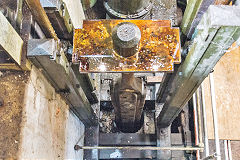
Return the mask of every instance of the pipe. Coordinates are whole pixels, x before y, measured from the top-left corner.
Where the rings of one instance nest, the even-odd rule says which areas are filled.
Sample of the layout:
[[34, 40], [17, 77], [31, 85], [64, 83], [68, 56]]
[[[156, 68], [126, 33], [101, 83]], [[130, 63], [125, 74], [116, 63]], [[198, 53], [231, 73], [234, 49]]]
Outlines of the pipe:
[[228, 151], [229, 157], [228, 155], [229, 159], [230, 160], [232, 160], [232, 154], [231, 145], [231, 141], [229, 140], [227, 140]]
[[202, 117], [201, 110], [201, 104], [200, 100], [201, 102], [200, 95], [200, 91], [198, 87], [196, 96], [197, 100], [197, 113], [198, 117], [197, 115], [198, 125], [198, 132], [199, 136], [198, 134], [199, 140], [199, 144], [197, 144], [201, 146], [203, 145], [203, 141], [202, 128], [202, 120], [201, 115]]
[[79, 149], [88, 150], [98, 149], [105, 150], [113, 149], [126, 150], [167, 150], [184, 151], [193, 151], [202, 150], [205, 148], [201, 147], [151, 147], [135, 146], [83, 146], [75, 145], [74, 148], [76, 150], [81, 150]]
[[31, 14], [32, 12], [34, 18], [37, 22], [48, 39], [49, 38], [55, 38], [53, 39], [58, 40], [57, 33], [56, 35], [55, 31], [52, 26], [45, 11], [41, 5], [40, 1], [38, 0], [26, 0], [27, 3], [31, 11]]
[[202, 82], [201, 86], [202, 96], [202, 107], [203, 115], [202, 113], [203, 118], [203, 122], [204, 138], [205, 153], [205, 157], [208, 157], [209, 155], [209, 147], [208, 136], [207, 123], [206, 108], [205, 101], [205, 97], [204, 86]]
[[228, 140], [224, 140], [224, 150], [225, 156], [225, 160], [229, 160], [228, 150], [227, 141]]
[[[194, 117], [194, 121], [195, 135], [195, 145], [198, 145], [199, 143], [199, 137], [198, 130], [199, 132], [198, 126], [199, 128], [198, 124], [198, 120], [197, 122], [198, 119], [197, 116], [198, 118], [197, 113], [197, 104], [196, 97], [196, 93], [194, 93], [192, 99], [193, 97], [193, 107]], [[199, 159], [200, 157], [199, 151], [197, 151], [196, 154], [196, 159]]]
[[214, 80], [213, 73], [211, 73], [209, 74], [210, 86], [211, 94], [212, 108], [213, 116], [214, 130], [215, 142], [216, 150], [217, 158], [215, 159], [220, 160], [221, 160], [220, 144], [219, 142], [218, 127], [218, 120], [217, 115], [216, 104], [215, 89], [214, 84]]

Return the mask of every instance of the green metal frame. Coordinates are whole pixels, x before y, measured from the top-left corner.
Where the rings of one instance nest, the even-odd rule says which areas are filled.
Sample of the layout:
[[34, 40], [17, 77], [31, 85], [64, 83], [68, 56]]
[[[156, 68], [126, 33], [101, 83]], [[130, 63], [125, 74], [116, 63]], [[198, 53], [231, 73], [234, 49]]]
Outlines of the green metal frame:
[[190, 46], [188, 54], [184, 62], [180, 66], [177, 72], [173, 78], [173, 82], [168, 87], [169, 92], [167, 97], [160, 101], [165, 101], [163, 108], [158, 118], [158, 126], [163, 127], [169, 126], [172, 122], [178, 115], [181, 111], [184, 106], [191, 98], [193, 94], [202, 82], [208, 75], [213, 68], [219, 60], [235, 41], [237, 41], [240, 36], [240, 17], [238, 16], [240, 13], [239, 7], [233, 6], [210, 6], [207, 13], [205, 13], [197, 29], [197, 33], [192, 45]]

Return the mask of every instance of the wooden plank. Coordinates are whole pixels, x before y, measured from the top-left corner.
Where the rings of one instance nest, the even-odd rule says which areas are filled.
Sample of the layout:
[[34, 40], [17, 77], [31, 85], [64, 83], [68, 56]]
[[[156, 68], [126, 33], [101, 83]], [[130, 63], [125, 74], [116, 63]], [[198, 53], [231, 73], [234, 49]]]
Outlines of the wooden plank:
[[147, 83], [161, 83], [163, 79], [163, 73], [162, 75], [156, 76], [148, 76], [146, 77], [147, 81]]
[[[215, 67], [213, 73], [215, 85], [215, 89], [217, 108], [218, 119], [219, 137], [221, 139], [240, 140], [240, 129], [239, 125], [240, 117], [240, 106], [239, 108], [240, 100], [240, 83], [239, 79], [240, 75], [240, 47], [230, 52], [225, 54]], [[208, 77], [204, 82], [205, 97], [206, 105], [208, 134], [209, 139], [214, 139], [214, 133], [212, 115], [211, 102], [210, 87]]]
[[17, 65], [14, 63], [3, 63], [5, 64], [0, 64], [0, 70], [21, 70], [21, 68]]
[[1, 11], [0, 13], [0, 47], [3, 48], [6, 53], [19, 65], [21, 65], [21, 55], [22, 51], [23, 41], [19, 35], [18, 34], [5, 17], [2, 13]]

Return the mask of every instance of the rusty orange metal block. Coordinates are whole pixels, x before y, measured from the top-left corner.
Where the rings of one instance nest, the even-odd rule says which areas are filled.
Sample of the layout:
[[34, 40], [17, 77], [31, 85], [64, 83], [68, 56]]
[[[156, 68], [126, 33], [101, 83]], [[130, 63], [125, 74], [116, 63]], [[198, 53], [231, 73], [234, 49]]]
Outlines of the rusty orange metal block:
[[[80, 72], [146, 72], [169, 71], [173, 71], [174, 67], [174, 63], [181, 63], [179, 28], [172, 28], [169, 20], [85, 20], [83, 23], [83, 29], [75, 29], [74, 36], [74, 40], [73, 55], [72, 59], [73, 63], [80, 63]], [[121, 56], [117, 54], [113, 48], [112, 33], [113, 28], [117, 25], [123, 22], [130, 22], [135, 24], [140, 29], [141, 33], [141, 38], [138, 51], [135, 55], [126, 58]]]

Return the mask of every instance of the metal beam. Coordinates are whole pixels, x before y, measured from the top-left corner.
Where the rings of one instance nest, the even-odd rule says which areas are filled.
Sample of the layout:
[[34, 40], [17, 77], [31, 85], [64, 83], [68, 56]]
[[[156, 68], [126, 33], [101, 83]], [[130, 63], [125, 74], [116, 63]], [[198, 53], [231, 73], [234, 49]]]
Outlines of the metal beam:
[[96, 87], [92, 78], [91, 77], [90, 73], [79, 73], [79, 65], [73, 64], [72, 63], [72, 68], [76, 76], [77, 77], [81, 87], [86, 95], [86, 96], [91, 104], [97, 103], [98, 101], [98, 99], [95, 93], [94, 92], [96, 89]]
[[[99, 126], [90, 126], [92, 127], [87, 127], [85, 128], [84, 145], [89, 146], [94, 148], [91, 150], [84, 150], [84, 155], [83, 159], [86, 160], [90, 159], [93, 160], [97, 160], [99, 159], [99, 155], [98, 148], [97, 148], [99, 144]], [[74, 149], [76, 150], [78, 149], [78, 145], [75, 145]]]
[[[147, 134], [127, 133], [100, 133], [99, 140], [99, 145], [102, 146], [152, 146], [156, 147], [157, 139], [155, 134]], [[99, 152], [100, 159], [121, 158], [130, 158], [151, 159], [156, 159], [157, 153], [157, 151], [151, 150], [136, 150], [120, 149], [122, 150], [110, 149], [108, 150], [100, 149]], [[172, 133], [171, 135], [170, 133], [172, 144], [172, 146], [179, 147], [183, 147], [184, 145], [182, 139], [182, 135], [178, 133]], [[179, 155], [184, 152], [182, 151], [173, 151], [172, 153], [172, 157], [178, 157], [179, 159]]]
[[105, 133], [100, 133], [99, 138], [99, 145], [104, 146], [135, 146], [139, 145], [146, 146], [156, 146], [156, 135], [154, 134], [146, 134], [128, 133], [109, 133], [103, 134]]
[[[165, 128], [157, 128], [157, 147], [162, 148], [171, 148], [171, 126], [169, 126]], [[172, 151], [171, 149], [169, 150], [158, 150], [157, 153], [157, 159], [162, 160], [167, 160], [171, 159], [172, 155]]]
[[181, 25], [181, 29], [184, 35], [186, 35], [188, 39], [191, 39], [196, 27], [198, 27], [197, 26], [202, 18], [203, 15], [207, 10], [210, 5], [214, 4], [215, 0], [189, 0], [189, 2], [187, 4], [186, 10], [185, 10], [183, 18]]
[[180, 66], [177, 72], [173, 78], [173, 81], [169, 87], [169, 95], [164, 99], [165, 103], [161, 112], [158, 118], [158, 125], [163, 128], [170, 125], [180, 112], [184, 106], [190, 99], [195, 91], [210, 72], [229, 47], [240, 37], [240, 18], [239, 16], [240, 12], [239, 7], [235, 6], [210, 6], [208, 11], [203, 17], [198, 27], [198, 31], [196, 36], [193, 41], [193, 44], [190, 46], [188, 54], [184, 62]]
[[197, 26], [202, 18], [203, 14], [207, 11], [210, 5], [214, 4], [214, 1], [216, 0], [202, 0], [201, 4], [200, 4], [199, 8], [196, 13], [196, 14], [189, 24], [188, 25], [188, 29], [186, 34], [189, 39], [191, 39]]
[[85, 125], [85, 126], [96, 125], [97, 120], [92, 108], [81, 87], [80, 88], [79, 82], [76, 77], [63, 51], [59, 47], [57, 42], [53, 39], [31, 39], [28, 43], [28, 57], [32, 63], [42, 70], [42, 72], [56, 90], [56, 91], [63, 95], [66, 99], [71, 108], [79, 118]]
[[156, 157], [156, 151], [150, 150], [137, 150], [121, 149], [123, 150], [115, 149], [110, 149], [106, 150], [99, 150], [99, 159], [108, 159], [106, 160], [113, 159], [155, 159]]

